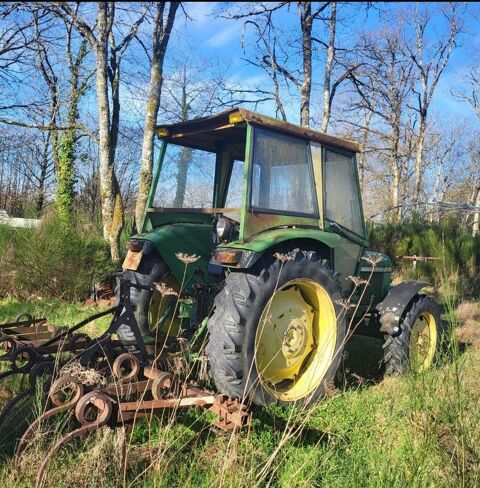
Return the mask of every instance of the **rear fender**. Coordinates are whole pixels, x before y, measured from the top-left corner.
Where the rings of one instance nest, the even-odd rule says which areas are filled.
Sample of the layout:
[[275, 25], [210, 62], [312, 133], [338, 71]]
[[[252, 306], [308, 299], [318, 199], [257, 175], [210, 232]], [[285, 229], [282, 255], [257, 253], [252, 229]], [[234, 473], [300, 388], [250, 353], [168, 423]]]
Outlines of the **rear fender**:
[[[210, 264], [213, 264], [240, 269], [247, 269], [253, 266], [262, 256], [266, 252], [294, 243], [300, 247], [309, 243], [310, 246], [322, 249], [329, 255], [324, 257], [330, 258], [334, 248], [340, 244], [341, 240], [340, 236], [336, 234], [319, 230], [287, 228], [289, 229], [277, 229], [265, 232], [260, 234], [250, 241], [229, 243], [220, 245], [214, 254]], [[230, 265], [216, 259], [216, 256], [220, 256], [223, 251], [239, 253], [234, 265]]]
[[383, 301], [378, 304], [376, 308], [380, 315], [380, 322], [381, 324], [380, 331], [392, 335], [399, 331], [399, 327], [400, 319], [411, 302], [421, 289], [430, 284], [428, 282], [410, 281], [406, 281], [395, 286], [390, 289]]

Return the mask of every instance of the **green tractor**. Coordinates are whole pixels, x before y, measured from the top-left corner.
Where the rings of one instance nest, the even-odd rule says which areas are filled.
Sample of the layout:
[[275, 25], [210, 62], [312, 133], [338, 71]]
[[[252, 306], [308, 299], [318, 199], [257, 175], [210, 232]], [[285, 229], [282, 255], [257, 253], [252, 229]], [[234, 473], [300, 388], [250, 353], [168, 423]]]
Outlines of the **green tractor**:
[[[271, 118], [238, 108], [205, 118], [155, 128], [162, 143], [149, 195], [141, 232], [127, 242], [128, 253], [123, 266], [126, 279], [147, 287], [155, 285], [158, 291], [131, 288], [131, 299], [144, 341], [157, 344], [160, 337], [171, 352], [183, 341], [198, 349], [203, 337], [210, 376], [221, 394], [247, 399], [257, 405], [303, 401], [309, 404], [323, 395], [339, 369], [345, 343], [351, 332], [373, 331], [384, 339], [384, 362], [387, 373], [426, 370], [432, 363], [441, 341], [441, 321], [438, 307], [430, 297], [419, 292], [428, 284], [408, 281], [392, 287], [392, 263], [386, 255], [369, 252], [356, 166], [359, 144]], [[133, 330], [123, 324], [117, 333], [122, 341], [134, 341]]]

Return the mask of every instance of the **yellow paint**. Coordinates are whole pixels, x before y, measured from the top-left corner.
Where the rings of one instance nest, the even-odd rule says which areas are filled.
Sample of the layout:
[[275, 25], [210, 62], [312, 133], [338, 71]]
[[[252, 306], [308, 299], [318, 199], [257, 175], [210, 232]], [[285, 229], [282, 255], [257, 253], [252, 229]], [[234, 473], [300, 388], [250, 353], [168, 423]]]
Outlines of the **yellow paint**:
[[267, 304], [262, 314], [255, 338], [255, 363], [261, 384], [272, 396], [283, 401], [295, 401], [306, 397], [315, 391], [321, 384], [334, 357], [336, 342], [336, 315], [334, 305], [328, 292], [319, 284], [309, 279], [301, 278], [289, 282], [278, 289]]
[[231, 124], [238, 123], [243, 121], [243, 117], [241, 112], [235, 112], [229, 115], [229, 123]]
[[[151, 332], [156, 332], [158, 322], [165, 313], [169, 306], [173, 305], [174, 310], [179, 308], [176, 304], [178, 297], [174, 295], [163, 295], [158, 292], [154, 292], [151, 298], [148, 313], [148, 321]], [[176, 314], [172, 321], [172, 315], [170, 315], [158, 329], [158, 332], [164, 335], [174, 337], [178, 335], [181, 325], [181, 321]], [[180, 289], [180, 285], [173, 275], [170, 275], [162, 279], [162, 283], [173, 290], [178, 293]]]
[[158, 127], [156, 131], [157, 133], [157, 137], [162, 138], [168, 137], [168, 129], [163, 127]]
[[430, 312], [424, 311], [417, 318], [412, 328], [409, 344], [409, 357], [411, 369], [416, 372], [422, 372], [428, 369], [431, 365], [433, 361], [437, 347], [438, 336], [437, 325], [435, 318]]

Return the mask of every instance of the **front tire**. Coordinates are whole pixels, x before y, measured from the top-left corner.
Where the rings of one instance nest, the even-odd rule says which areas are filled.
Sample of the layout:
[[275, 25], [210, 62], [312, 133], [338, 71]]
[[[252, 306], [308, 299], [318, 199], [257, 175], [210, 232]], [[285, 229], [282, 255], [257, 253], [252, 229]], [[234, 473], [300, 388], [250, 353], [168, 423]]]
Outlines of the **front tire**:
[[346, 330], [345, 312], [341, 305], [341, 285], [327, 262], [314, 251], [297, 250], [281, 255], [276, 260], [266, 258], [257, 268], [259, 272], [232, 272], [227, 276], [224, 287], [215, 300], [215, 311], [208, 323], [210, 338], [206, 350], [210, 366], [210, 373], [220, 393], [235, 397], [248, 398], [255, 404], [266, 405], [275, 402], [289, 403], [301, 400], [307, 403], [313, 402], [325, 394], [326, 389], [333, 381], [341, 360]]
[[394, 335], [385, 335], [383, 348], [384, 353], [385, 375], [404, 373], [409, 370], [418, 373], [426, 371], [433, 363], [440, 348], [444, 333], [444, 328], [437, 303], [431, 298], [425, 295], [417, 295], [400, 321], [400, 330]]

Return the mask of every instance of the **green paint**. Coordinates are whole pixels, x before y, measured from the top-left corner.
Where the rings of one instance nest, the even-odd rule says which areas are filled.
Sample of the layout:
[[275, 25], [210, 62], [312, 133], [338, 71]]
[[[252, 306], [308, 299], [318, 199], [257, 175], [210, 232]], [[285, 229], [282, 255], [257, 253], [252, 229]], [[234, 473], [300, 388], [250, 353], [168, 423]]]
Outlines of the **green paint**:
[[[200, 281], [206, 282], [207, 269], [210, 255], [213, 250], [214, 246], [212, 239], [212, 227], [210, 224], [188, 223], [183, 223], [179, 225], [166, 224], [149, 233], [139, 235], [134, 237], [137, 238], [147, 240], [153, 243], [156, 249], [172, 272], [179, 283], [183, 283], [186, 288]], [[194, 263], [186, 265], [175, 255], [179, 252], [190, 256], [195, 255], [200, 256], [200, 259]]]
[[[371, 281], [364, 296], [364, 302], [369, 303], [371, 302], [375, 305], [383, 300], [391, 286], [392, 274], [392, 262], [390, 258], [384, 254], [369, 251], [365, 251], [359, 264], [359, 271], [357, 274], [363, 279]], [[373, 260], [374, 264], [373, 266], [371, 262], [368, 262]]]
[[363, 234], [365, 237], [364, 242], [364, 246], [367, 247], [369, 246], [368, 240], [364, 215], [363, 205], [362, 198], [362, 194], [359, 179], [358, 167], [357, 154], [354, 154], [354, 165], [356, 181], [358, 196], [360, 200], [360, 204], [361, 220], [363, 224]]
[[153, 206], [154, 201], [155, 193], [158, 183], [159, 178], [165, 155], [166, 151], [167, 145], [166, 141], [162, 141], [162, 143], [156, 165], [154, 171], [152, 182], [150, 187], [148, 196], [146, 204], [146, 209], [143, 220], [142, 225], [142, 233], [149, 229], [145, 229], [147, 213], [148, 208]]
[[254, 251], [257, 252], [263, 252], [272, 247], [283, 242], [296, 239], [310, 239], [326, 245], [331, 248], [335, 248], [340, 244], [341, 238], [336, 234], [313, 229], [290, 228], [286, 229], [277, 229], [263, 232], [250, 241], [237, 241], [221, 245], [221, 249], [228, 248]]
[[192, 339], [190, 343], [191, 343], [192, 347], [194, 347], [200, 345], [199, 341], [201, 340], [204, 335], [207, 329], [208, 319], [206, 316], [200, 324]]
[[239, 236], [240, 240], [245, 240], [247, 212], [248, 206], [248, 192], [250, 168], [252, 164], [252, 152], [253, 134], [253, 130], [252, 126], [248, 123], [246, 130], [245, 158], [244, 170], [243, 175], [243, 183], [242, 204], [240, 220], [240, 229]]
[[213, 225], [213, 219], [211, 215], [169, 211], [154, 211], [151, 210], [146, 212], [146, 227], [145, 232], [149, 232], [163, 225], [170, 224], [196, 223], [203, 224], [209, 224]]

